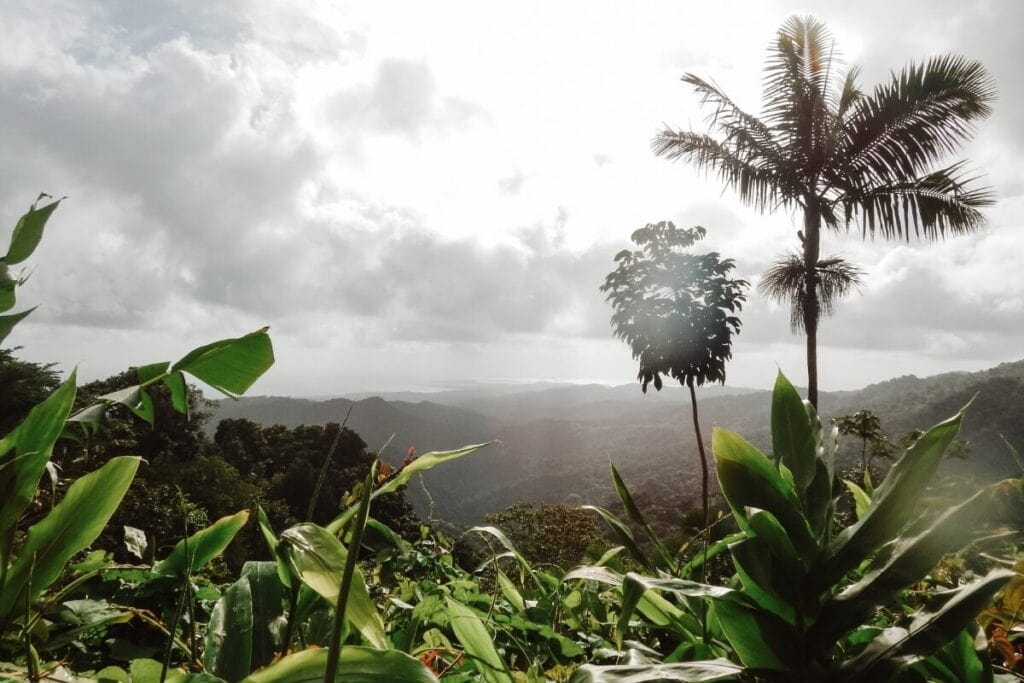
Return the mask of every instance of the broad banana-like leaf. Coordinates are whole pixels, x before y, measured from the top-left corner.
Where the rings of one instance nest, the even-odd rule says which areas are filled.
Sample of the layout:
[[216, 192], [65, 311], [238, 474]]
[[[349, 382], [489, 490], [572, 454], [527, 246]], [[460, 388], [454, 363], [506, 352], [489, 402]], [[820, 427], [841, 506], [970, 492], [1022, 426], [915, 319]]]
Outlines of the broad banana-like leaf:
[[252, 671], [253, 638], [254, 630], [253, 597], [248, 579], [244, 577], [227, 587], [215, 605], [208, 626], [205, 641], [204, 663], [206, 670], [221, 678], [231, 681], [241, 680]]
[[151, 571], [156, 575], [177, 576], [196, 572], [223, 552], [248, 520], [250, 514], [246, 509], [233, 515], [221, 518], [208, 527], [177, 543], [167, 557], [154, 565]]
[[76, 394], [76, 372], [72, 371], [70, 377], [55, 391], [41, 403], [33, 407], [27, 417], [11, 432], [0, 441], [0, 491], [4, 492], [0, 504], [0, 568], [9, 563], [12, 543], [19, 520], [31, 502], [51, 456], [54, 445], [63, 430], [65, 421], [70, 413]]
[[[342, 649], [336, 683], [437, 683], [437, 679], [428, 667], [412, 656], [396, 650], [383, 650], [349, 645]], [[328, 649], [308, 649], [285, 657], [266, 668], [256, 672], [245, 678], [243, 683], [322, 683], [328, 655]]]
[[29, 529], [26, 540], [6, 575], [0, 590], [0, 624], [6, 623], [13, 613], [23, 610], [26, 602], [35, 600], [62, 572], [66, 563], [74, 554], [87, 547], [98, 537], [132, 482], [138, 466], [139, 458], [124, 456], [113, 458], [98, 470], [81, 477], [71, 484], [63, 498], [48, 515]]
[[484, 625], [484, 618], [469, 607], [450, 597], [446, 597], [445, 601], [450, 619], [451, 628], [467, 653], [472, 657], [472, 663], [486, 683], [514, 683], [506, 668], [504, 662], [494, 646], [493, 638]]
[[170, 368], [170, 373], [186, 372], [229, 397], [234, 397], [245, 392], [274, 362], [274, 355], [271, 341], [266, 327], [241, 337], [221, 340], [194, 349]]
[[764, 455], [739, 435], [715, 426], [712, 439], [712, 448], [716, 462], [720, 487], [741, 529], [748, 532], [747, 508], [760, 509], [770, 512], [781, 523], [801, 557], [812, 558], [818, 554], [818, 548], [806, 520], [800, 512], [800, 503], [792, 481], [785, 477], [786, 468], [779, 469]]
[[[19, 219], [14, 229], [8, 250], [2, 260], [9, 265], [15, 265], [28, 259], [40, 243], [46, 223], [59, 204], [63, 200], [59, 199], [38, 208], [34, 202], [28, 211]], [[40, 199], [45, 195], [40, 195]]]
[[[334, 535], [314, 524], [307, 523], [295, 526], [285, 531], [280, 538], [291, 547], [296, 568], [302, 581], [333, 606], [337, 605], [342, 575], [349, 552]], [[390, 648], [382, 618], [367, 591], [365, 579], [360, 569], [356, 565], [349, 593], [345, 617], [374, 647], [381, 649]]]
[[280, 623], [285, 612], [286, 592], [278, 578], [276, 562], [255, 562], [249, 561], [242, 566], [241, 578], [248, 581], [252, 603], [252, 667], [257, 668], [268, 665], [280, 648], [281, 644]]
[[781, 671], [791, 671], [795, 655], [796, 631], [779, 618], [740, 599], [726, 599], [713, 602], [712, 612], [740, 661], [748, 668]]

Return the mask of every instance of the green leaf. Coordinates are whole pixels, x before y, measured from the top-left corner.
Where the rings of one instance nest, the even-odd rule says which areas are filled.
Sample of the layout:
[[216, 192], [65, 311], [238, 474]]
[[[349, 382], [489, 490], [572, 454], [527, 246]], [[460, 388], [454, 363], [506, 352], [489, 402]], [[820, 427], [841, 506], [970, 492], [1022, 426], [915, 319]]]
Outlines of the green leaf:
[[1024, 483], [1020, 480], [1006, 480], [983, 489], [966, 501], [942, 513], [939, 517], [904, 537], [898, 538], [884, 562], [824, 605], [810, 636], [816, 644], [830, 643], [847, 630], [858, 624], [905, 587], [919, 580], [945, 555], [955, 551], [994, 526], [1005, 525], [1019, 529], [1024, 523]]
[[719, 598], [735, 593], [729, 588], [699, 583], [682, 579], [668, 578], [658, 579], [644, 576], [630, 571], [622, 578], [622, 600], [620, 606], [620, 614], [616, 628], [617, 639], [622, 642], [629, 620], [643, 598], [658, 597], [651, 594], [652, 590], [666, 591], [682, 596], [708, 599]]
[[941, 648], [959, 635], [991, 601], [995, 594], [1015, 575], [1013, 571], [995, 570], [977, 581], [950, 592], [942, 606], [934, 610], [924, 610], [915, 617], [908, 629], [887, 629], [844, 668], [857, 674], [860, 680], [884, 680], [896, 670]]
[[271, 523], [261, 505], [257, 505], [257, 523], [261, 533], [265, 540], [271, 554], [274, 559], [278, 577], [282, 585], [290, 588], [294, 579], [287, 559], [282, 555], [276, 535], [273, 530]]
[[241, 575], [249, 584], [252, 603], [252, 667], [257, 668], [269, 664], [280, 649], [281, 634], [278, 633], [278, 624], [285, 612], [286, 593], [277, 575], [276, 562], [257, 562], [249, 561], [243, 565]]
[[[442, 463], [469, 455], [489, 445], [494, 442], [488, 442], [483, 444], [469, 445], [456, 450], [439, 452], [428, 452], [418, 457], [400, 470], [398, 474], [382, 486], [374, 491], [371, 497], [371, 501], [382, 495], [393, 492], [406, 485], [414, 475], [430, 469]], [[355, 515], [358, 509], [358, 505], [353, 505], [325, 527], [330, 534], [338, 534]]]
[[19, 219], [12, 234], [10, 245], [6, 254], [3, 259], [8, 265], [14, 265], [22, 262], [31, 256], [41, 240], [46, 222], [62, 200], [56, 200], [40, 208], [33, 204], [29, 211]]
[[599, 666], [588, 664], [581, 667], [575, 671], [569, 683], [637, 683], [650, 682], [679, 683], [710, 683], [721, 681], [738, 680], [744, 668], [722, 657], [714, 660], [666, 664], [650, 664]]
[[946, 449], [958, 433], [963, 415], [962, 411], [956, 415], [926, 432], [914, 444], [893, 466], [884, 480], [876, 489], [870, 506], [862, 519], [838, 535], [828, 549], [826, 559], [816, 576], [820, 586], [832, 585], [841, 577], [862, 562], [879, 547], [891, 541], [907, 523], [917, 508], [917, 502], [933, 476]]
[[9, 434], [0, 441], [0, 491], [4, 492], [0, 507], [0, 568], [9, 563], [11, 548], [19, 519], [34, 498], [37, 487], [52, 453], [55, 442], [60, 435], [74, 402], [76, 391], [76, 371], [66, 381], [41, 403], [32, 408], [28, 416]]
[[497, 573], [498, 584], [503, 594], [513, 608], [519, 612], [524, 612], [526, 608], [525, 602], [521, 594], [513, 582], [499, 569]]
[[799, 501], [793, 486], [769, 459], [739, 435], [715, 426], [712, 441], [712, 448], [716, 462], [720, 487], [741, 529], [748, 532], [747, 509], [759, 509], [768, 511], [780, 522], [802, 558], [812, 558], [817, 554], [818, 549], [806, 520], [799, 510]]
[[[342, 648], [339, 669], [336, 681], [340, 683], [437, 683], [437, 679], [431, 671], [417, 659], [397, 650], [382, 650], [350, 645]], [[245, 678], [243, 683], [322, 683], [328, 654], [327, 649], [311, 649], [289, 655], [268, 667]]]
[[196, 348], [172, 366], [170, 372], [187, 372], [217, 390], [230, 397], [234, 397], [245, 392], [263, 373], [273, 365], [274, 359], [272, 344], [266, 328], [238, 338], [225, 339]]
[[100, 469], [81, 477], [71, 484], [63, 498], [45, 518], [29, 528], [26, 540], [0, 588], [0, 623], [6, 622], [13, 612], [23, 609], [26, 601], [35, 600], [61, 573], [66, 563], [74, 554], [87, 547], [97, 538], [116, 509], [132, 481], [138, 466], [139, 458], [123, 456], [112, 458]]
[[34, 307], [16, 314], [6, 315], [0, 316], [0, 344], [9, 336], [15, 325], [34, 311], [36, 307]]
[[492, 526], [475, 526], [467, 530], [467, 533], [473, 532], [491, 536], [499, 542], [517, 562], [522, 571], [528, 573], [532, 572], [532, 569], [525, 557], [520, 554], [506, 534], [496, 527]]
[[113, 666], [108, 666], [96, 672], [95, 677], [99, 683], [131, 683], [130, 677], [127, 671], [119, 667]]
[[250, 514], [246, 509], [233, 515], [221, 518], [208, 527], [177, 543], [167, 557], [154, 565], [152, 569], [153, 574], [179, 576], [196, 572], [223, 552], [248, 520]]
[[790, 668], [787, 663], [793, 660], [793, 649], [796, 638], [793, 629], [775, 616], [754, 607], [735, 600], [721, 600], [714, 603], [712, 609], [714, 615], [741, 662], [748, 668], [786, 671]]
[[660, 570], [671, 571], [674, 566], [672, 554], [646, 520], [633, 499], [631, 493], [614, 465], [610, 462], [610, 466], [613, 482], [618, 496], [628, 517], [643, 529], [655, 548], [660, 562]]
[[777, 376], [772, 398], [771, 421], [772, 429], [773, 455], [791, 470], [798, 492], [802, 500], [815, 475], [817, 458], [817, 444], [805, 405], [794, 387], [780, 371]]
[[494, 646], [493, 638], [484, 626], [484, 618], [470, 608], [447, 595], [445, 599], [451, 622], [451, 628], [469, 656], [474, 666], [487, 683], [513, 683], [512, 678], [508, 672], [503, 661]]
[[37, 643], [39, 652], [48, 652], [66, 647], [80, 638], [82, 634], [99, 630], [109, 625], [130, 622], [135, 614], [112, 607], [104, 601], [100, 600], [83, 599], [62, 601], [58, 617], [59, 621], [70, 626], [69, 628], [61, 628], [50, 635], [46, 641]]
[[[332, 605], [337, 606], [340, 585], [348, 551], [335, 536], [319, 526], [307, 523], [298, 525], [285, 531], [281, 537], [292, 549], [295, 566], [302, 581]], [[390, 648], [382, 618], [369, 595], [362, 571], [356, 565], [348, 598], [346, 618], [372, 646], [382, 649]]]
[[854, 482], [849, 480], [842, 480], [854, 499], [855, 507], [855, 513], [858, 520], [863, 518], [871, 504], [871, 498], [868, 493]]
[[169, 362], [158, 362], [138, 367], [136, 370], [138, 381], [140, 385], [149, 385], [162, 378], [167, 372], [169, 366]]
[[171, 395], [172, 407], [178, 412], [187, 416], [189, 411], [187, 389], [183, 374], [180, 372], [173, 372], [163, 377], [162, 381], [168, 389]]
[[156, 660], [145, 658], [132, 660], [129, 670], [131, 677], [132, 683], [160, 683], [163, 668], [162, 664]]
[[215, 605], [209, 621], [205, 641], [204, 663], [206, 670], [220, 677], [230, 681], [240, 680], [250, 673], [252, 666], [252, 658], [254, 627], [253, 604], [250, 581], [244, 577], [227, 587]]
[[655, 572], [655, 567], [636, 541], [630, 528], [611, 512], [598, 506], [584, 505], [581, 509], [594, 511], [606, 522], [618, 540], [626, 549], [629, 554], [646, 569], [651, 572]]

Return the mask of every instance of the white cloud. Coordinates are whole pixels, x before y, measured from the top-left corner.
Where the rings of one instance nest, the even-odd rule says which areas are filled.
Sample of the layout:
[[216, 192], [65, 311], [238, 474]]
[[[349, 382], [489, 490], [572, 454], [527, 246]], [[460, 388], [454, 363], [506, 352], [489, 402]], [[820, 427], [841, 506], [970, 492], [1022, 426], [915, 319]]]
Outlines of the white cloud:
[[[706, 113], [677, 78], [688, 69], [714, 78], [744, 106], [757, 111], [764, 47], [789, 9], [777, 4], [696, 8], [673, 3], [564, 5], [376, 3], [141, 3], [113, 0], [89, 4], [55, 1], [6, 5], [0, 11], [7, 38], [0, 59], [0, 211], [10, 222], [41, 189], [71, 196], [53, 220], [22, 299], [43, 306], [11, 339], [36, 359], [91, 360], [101, 375], [127, 360], [117, 345], [148, 344], [172, 357], [185, 329], [197, 343], [272, 322], [281, 348], [276, 387], [302, 394], [304, 382], [342, 381], [360, 375], [468, 378], [489, 376], [633, 377], [627, 349], [610, 338], [607, 307], [597, 289], [632, 230], [663, 218], [710, 229], [705, 246], [737, 259], [737, 275], [756, 281], [770, 259], [795, 246], [796, 219], [790, 215], [760, 216], [737, 203], [716, 181], [650, 155], [649, 140], [663, 123], [701, 129]], [[865, 84], [914, 57], [938, 50], [964, 51], [991, 64], [1003, 99], [967, 154], [992, 177], [1001, 201], [985, 234], [928, 246], [862, 242], [858, 236], [829, 236], [824, 251], [843, 253], [869, 271], [863, 294], [851, 297], [823, 327], [825, 382], [860, 383], [844, 366], [860, 352], [880, 374], [1012, 358], [1020, 347], [1024, 273], [1016, 263], [1024, 192], [1020, 137], [1015, 4], [885, 6], [891, 21], [879, 26], [833, 1], [813, 3], [851, 58], [866, 62]], [[736, 383], [768, 383], [777, 359], [800, 364], [800, 340], [789, 335], [787, 313], [751, 294], [731, 376]]]

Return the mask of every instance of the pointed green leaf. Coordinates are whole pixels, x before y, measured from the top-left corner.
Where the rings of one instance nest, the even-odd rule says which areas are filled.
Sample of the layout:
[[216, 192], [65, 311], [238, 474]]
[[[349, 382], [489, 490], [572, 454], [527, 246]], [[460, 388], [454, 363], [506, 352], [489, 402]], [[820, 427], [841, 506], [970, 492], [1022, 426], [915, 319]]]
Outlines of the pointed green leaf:
[[942, 513], [938, 518], [909, 536], [898, 538], [884, 562], [823, 606], [820, 617], [809, 634], [815, 644], [831, 643], [847, 630], [858, 624], [905, 587], [921, 579], [945, 555], [959, 549], [994, 526], [1006, 525], [1016, 529], [1024, 525], [1024, 485], [1021, 480], [1006, 480], [983, 489], [966, 501]]
[[206, 670], [225, 680], [234, 681], [240, 680], [250, 673], [252, 666], [252, 659], [254, 620], [251, 587], [249, 581], [244, 577], [227, 587], [215, 605], [210, 618], [205, 639], [204, 663]]
[[748, 668], [782, 671], [789, 671], [794, 657], [794, 644], [797, 639], [792, 627], [771, 614], [736, 600], [720, 600], [713, 604], [712, 611], [722, 630], [741, 662]]
[[177, 543], [167, 557], [153, 565], [152, 572], [159, 575], [183, 575], [187, 572], [192, 575], [223, 552], [248, 520], [250, 513], [246, 510], [218, 520], [208, 527]]
[[608, 510], [597, 506], [589, 505], [583, 505], [581, 509], [594, 511], [606, 522], [618, 540], [626, 549], [632, 557], [650, 572], [655, 572], [655, 567], [636, 541], [630, 528], [615, 515]]
[[780, 371], [777, 376], [772, 398], [771, 422], [772, 426], [773, 455], [791, 470], [801, 499], [815, 476], [817, 459], [816, 448], [816, 441], [805, 405], [794, 387]]
[[856, 518], [859, 520], [863, 518], [871, 504], [871, 497], [859, 486], [855, 482], [848, 480], [842, 480], [854, 499]]
[[0, 589], [0, 623], [4, 623], [13, 611], [24, 609], [25, 601], [35, 600], [43, 590], [59, 577], [69, 559], [76, 553], [90, 545], [100, 534], [133, 480], [139, 461], [138, 457], [114, 457], [98, 470], [81, 477], [71, 484], [64, 496], [48, 515], [29, 529], [26, 540], [6, 575], [3, 585]]
[[16, 324], [17, 324], [35, 310], [35, 306], [20, 313], [0, 316], [0, 343], [2, 343], [9, 335]]
[[171, 396], [172, 406], [174, 410], [187, 416], [189, 411], [188, 402], [187, 389], [183, 374], [180, 372], [173, 372], [163, 377], [162, 381], [168, 389]]
[[31, 256], [41, 240], [46, 222], [62, 200], [57, 200], [37, 209], [35, 203], [18, 221], [12, 235], [10, 245], [6, 254], [3, 259], [8, 265], [14, 265], [22, 262]]
[[801, 557], [813, 557], [818, 550], [806, 520], [799, 510], [799, 501], [791, 481], [787, 480], [770, 460], [743, 438], [733, 432], [717, 427], [713, 431], [712, 448], [716, 462], [720, 487], [741, 529], [748, 531], [747, 514], [748, 508], [765, 510], [771, 513], [783, 526]]
[[[382, 495], [393, 492], [406, 485], [414, 475], [430, 469], [442, 463], [469, 455], [489, 445], [494, 442], [465, 446], [457, 450], [440, 452], [428, 452], [418, 457], [399, 471], [398, 475], [373, 492], [371, 501]], [[337, 535], [357, 513], [358, 505], [353, 505], [328, 524], [325, 528], [331, 533]]]
[[959, 635], [991, 601], [995, 594], [1015, 575], [1013, 571], [995, 570], [979, 580], [955, 590], [938, 609], [921, 611], [914, 619], [908, 629], [890, 629], [877, 638], [859, 655], [847, 664], [846, 669], [857, 673], [861, 680], [884, 680], [896, 670], [939, 649]]
[[611, 474], [616, 491], [627, 515], [633, 522], [641, 527], [653, 545], [660, 561], [660, 570], [671, 571], [674, 565], [672, 554], [652, 528], [646, 521], [643, 515], [633, 499], [631, 493], [614, 465], [610, 463]]
[[252, 667], [257, 668], [268, 665], [280, 648], [279, 622], [285, 613], [286, 592], [278, 578], [276, 562], [256, 562], [250, 561], [243, 565], [241, 575], [249, 584], [252, 603]]
[[448, 610], [451, 628], [467, 653], [471, 656], [471, 661], [486, 683], [513, 683], [513, 679], [508, 672], [502, 659], [495, 648], [493, 638], [484, 625], [484, 618], [473, 610], [455, 599], [446, 596], [445, 600]]
[[187, 372], [217, 390], [230, 397], [244, 393], [274, 362], [273, 348], [266, 327], [242, 337], [222, 340], [205, 345], [193, 350], [171, 367], [170, 372]]
[[67, 381], [41, 403], [32, 408], [28, 416], [9, 434], [0, 443], [0, 491], [4, 492], [0, 502], [0, 568], [8, 562], [16, 528], [20, 517], [31, 503], [56, 441], [62, 432], [76, 395], [76, 374], [73, 370]]
[[[332, 605], [336, 605], [348, 551], [334, 536], [319, 526], [307, 523], [298, 525], [287, 530], [280, 537], [291, 547], [295, 566], [303, 582]], [[365, 579], [360, 569], [356, 565], [349, 594], [345, 617], [374, 647], [385, 649], [390, 647], [382, 618], [367, 591]]]

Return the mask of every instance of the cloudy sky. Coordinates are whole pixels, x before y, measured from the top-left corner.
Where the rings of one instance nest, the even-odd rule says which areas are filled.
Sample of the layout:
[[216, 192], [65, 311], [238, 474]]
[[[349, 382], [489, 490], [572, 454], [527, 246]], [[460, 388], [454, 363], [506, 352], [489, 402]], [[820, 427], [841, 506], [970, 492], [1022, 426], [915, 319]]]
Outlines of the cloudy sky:
[[[262, 0], [9, 0], [0, 5], [0, 213], [10, 226], [40, 190], [69, 197], [53, 217], [19, 301], [41, 307], [8, 338], [29, 359], [79, 366], [85, 378], [103, 377], [129, 365], [175, 358], [197, 344], [270, 325], [279, 361], [255, 392], [312, 395], [527, 379], [628, 382], [636, 373], [627, 348], [612, 338], [599, 286], [634, 229], [662, 219], [709, 228], [704, 245], [737, 259], [737, 274], [756, 282], [773, 255], [796, 245], [797, 215], [761, 216], [743, 207], [714, 180], [651, 155], [650, 140], [663, 125], [703, 130], [706, 113], [678, 77], [688, 71], [712, 78], [748, 110], [758, 111], [764, 50], [779, 24], [793, 13], [812, 13], [829, 24], [847, 62], [863, 65], [862, 85], [870, 86], [910, 60], [948, 51], [988, 64], [1000, 93], [995, 112], [963, 153], [999, 196], [985, 232], [936, 244], [861, 241], [859, 233], [827, 235], [823, 252], [842, 254], [867, 270], [866, 284], [821, 329], [821, 381], [824, 389], [852, 388], [897, 375], [981, 368], [1024, 356], [1024, 129], [1018, 122], [1024, 104], [1018, 35], [1024, 12], [1018, 0], [980, 2], [864, 0], [860, 2], [641, 2], [283, 2]], [[788, 331], [788, 313], [754, 295], [749, 302], [729, 375], [731, 385], [768, 386], [778, 366], [802, 383], [802, 342]]]

